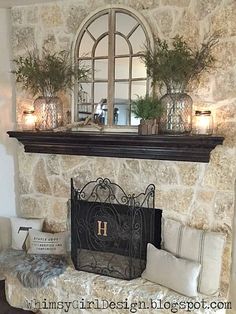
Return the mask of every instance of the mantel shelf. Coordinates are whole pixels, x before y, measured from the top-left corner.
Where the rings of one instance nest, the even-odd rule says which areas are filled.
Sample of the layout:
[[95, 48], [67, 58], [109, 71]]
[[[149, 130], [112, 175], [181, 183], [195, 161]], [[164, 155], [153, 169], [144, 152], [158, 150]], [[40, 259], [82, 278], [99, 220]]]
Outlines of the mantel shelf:
[[219, 136], [164, 135], [142, 136], [136, 134], [124, 133], [107, 133], [75, 132], [71, 131], [67, 132], [27, 131], [7, 131], [9, 137], [15, 138], [24, 145], [25, 152], [33, 153], [54, 154], [74, 155], [95, 156], [142, 159], [163, 160], [185, 161], [198, 162], [208, 162], [210, 157], [210, 152], [218, 145], [223, 143], [224, 138]]

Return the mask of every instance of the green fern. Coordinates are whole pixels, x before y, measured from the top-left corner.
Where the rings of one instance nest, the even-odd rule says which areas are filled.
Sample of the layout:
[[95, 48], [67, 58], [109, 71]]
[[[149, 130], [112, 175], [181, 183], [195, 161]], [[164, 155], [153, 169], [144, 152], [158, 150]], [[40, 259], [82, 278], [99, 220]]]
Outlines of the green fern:
[[219, 33], [215, 33], [205, 41], [197, 51], [193, 51], [186, 43], [180, 35], [173, 38], [172, 48], [169, 46], [166, 40], [162, 40], [159, 38], [155, 38], [153, 50], [146, 46], [143, 56], [141, 57], [147, 68], [147, 73], [152, 79], [154, 84], [158, 82], [161, 88], [163, 84], [169, 89], [174, 86], [178, 86], [179, 88], [183, 89], [187, 86], [189, 82], [195, 79], [199, 79], [200, 74], [204, 71], [206, 71], [213, 67], [216, 60], [212, 55], [212, 51], [218, 42]]
[[15, 70], [11, 72], [14, 73], [16, 77], [16, 82], [21, 83], [23, 88], [30, 91], [34, 96], [38, 94], [44, 96], [54, 96], [58, 92], [73, 88], [75, 80], [79, 81], [81, 80], [86, 81], [90, 73], [90, 69], [83, 66], [78, 67], [78, 64], [72, 64], [68, 52], [64, 51], [61, 51], [57, 53], [50, 53], [44, 49], [41, 58], [38, 50], [34, 48], [33, 52], [28, 51], [25, 57], [20, 56], [12, 61], [15, 63]]
[[133, 114], [134, 114], [136, 118], [140, 118], [144, 120], [152, 119], [156, 118], [160, 118], [163, 112], [163, 107], [159, 99], [148, 96], [143, 97], [139, 96], [138, 96], [137, 100], [133, 101], [132, 103], [131, 110]]

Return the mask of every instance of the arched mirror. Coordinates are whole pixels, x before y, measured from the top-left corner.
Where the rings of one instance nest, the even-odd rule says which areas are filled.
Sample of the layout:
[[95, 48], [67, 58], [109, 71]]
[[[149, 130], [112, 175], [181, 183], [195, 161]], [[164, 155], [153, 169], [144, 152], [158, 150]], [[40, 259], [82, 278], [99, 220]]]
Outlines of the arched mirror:
[[140, 57], [145, 46], [149, 46], [150, 42], [149, 33], [142, 20], [132, 11], [122, 8], [108, 8], [97, 13], [87, 20], [81, 28], [76, 41], [75, 48], [75, 60], [92, 69], [91, 77], [89, 81], [77, 84], [75, 99], [75, 121], [83, 120], [95, 109], [95, 117], [100, 123], [110, 126], [133, 126], [139, 124], [139, 120], [134, 117], [131, 111], [131, 102], [139, 96], [143, 96], [149, 92], [149, 83], [145, 66]]

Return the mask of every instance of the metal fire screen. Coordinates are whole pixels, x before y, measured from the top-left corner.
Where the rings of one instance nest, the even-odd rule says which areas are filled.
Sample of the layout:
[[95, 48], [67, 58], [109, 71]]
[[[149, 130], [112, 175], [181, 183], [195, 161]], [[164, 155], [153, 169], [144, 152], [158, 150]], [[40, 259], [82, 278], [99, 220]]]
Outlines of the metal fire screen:
[[95, 181], [88, 182], [81, 190], [75, 188], [71, 179], [71, 238], [72, 242], [71, 249], [72, 259], [76, 269], [129, 280], [140, 276], [146, 265], [146, 251], [147, 243], [151, 243], [160, 249], [161, 235], [161, 222], [162, 210], [154, 208], [155, 188], [153, 184], [148, 185], [145, 192], [137, 195], [133, 194], [126, 194], [124, 190], [118, 185], [112, 182], [107, 178], [99, 178]]

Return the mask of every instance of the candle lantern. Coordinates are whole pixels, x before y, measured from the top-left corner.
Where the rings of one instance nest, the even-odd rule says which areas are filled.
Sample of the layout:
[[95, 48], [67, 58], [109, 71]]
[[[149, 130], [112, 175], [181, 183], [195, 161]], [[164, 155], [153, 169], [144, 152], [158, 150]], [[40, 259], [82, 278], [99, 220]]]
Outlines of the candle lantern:
[[212, 135], [213, 131], [213, 119], [211, 113], [211, 111], [195, 111], [195, 115], [193, 121], [193, 129], [192, 133], [198, 135]]
[[22, 124], [23, 130], [34, 130], [35, 128], [35, 126], [36, 118], [34, 114], [34, 110], [27, 110], [23, 111], [23, 126]]

